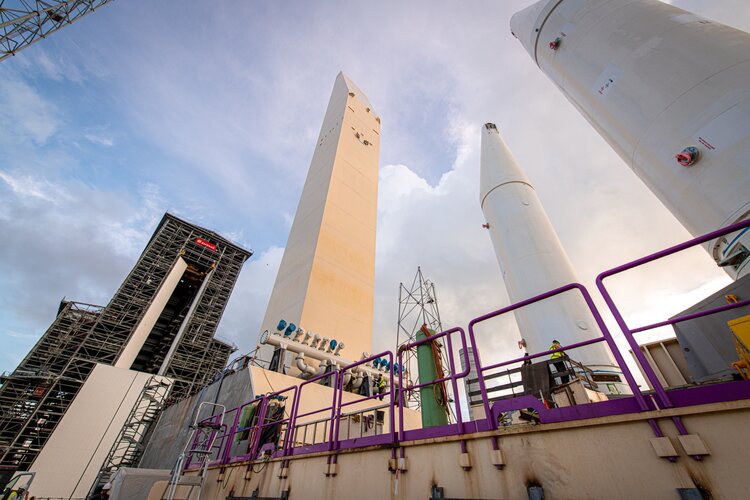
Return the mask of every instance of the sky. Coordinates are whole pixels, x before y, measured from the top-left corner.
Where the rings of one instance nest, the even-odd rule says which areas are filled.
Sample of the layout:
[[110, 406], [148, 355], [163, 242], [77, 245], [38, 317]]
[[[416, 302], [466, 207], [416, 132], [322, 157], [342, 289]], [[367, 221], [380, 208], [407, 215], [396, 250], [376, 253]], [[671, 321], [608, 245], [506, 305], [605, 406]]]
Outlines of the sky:
[[[165, 210], [212, 229], [254, 252], [241, 274], [217, 333], [245, 353], [254, 347], [335, 78], [342, 69], [365, 92], [382, 120], [375, 293], [374, 350], [394, 349], [399, 282], [410, 283], [418, 266], [435, 284], [444, 327], [464, 326], [476, 316], [509, 304], [478, 201], [480, 126], [493, 121], [536, 189], [578, 274], [605, 313], [593, 283], [597, 273], [689, 238], [688, 234], [541, 72], [509, 32], [509, 17], [531, 1], [308, 2], [119, 0], [0, 63], [0, 347], [0, 371], [12, 370], [50, 325], [62, 298], [105, 306], [135, 262]], [[663, 320], [730, 282], [702, 250], [697, 249], [643, 272], [634, 272], [612, 281], [615, 298], [632, 326]], [[750, 32], [750, 9], [744, 0], [674, 0], [675, 5]], [[507, 326], [480, 331], [483, 362], [518, 356], [515, 333]], [[628, 350], [613, 320], [604, 314], [623, 351]], [[643, 341], [670, 334], [663, 331], [638, 337]]]

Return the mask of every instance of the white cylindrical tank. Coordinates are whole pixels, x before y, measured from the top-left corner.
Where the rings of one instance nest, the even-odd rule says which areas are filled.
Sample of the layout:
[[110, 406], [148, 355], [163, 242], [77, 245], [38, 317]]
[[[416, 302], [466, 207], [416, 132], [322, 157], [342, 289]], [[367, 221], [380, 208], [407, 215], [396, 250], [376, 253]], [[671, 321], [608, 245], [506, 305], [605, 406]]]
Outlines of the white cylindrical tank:
[[[543, 0], [515, 14], [511, 20], [511, 30], [541, 69], [675, 216], [695, 237], [748, 217], [750, 210], [750, 34], [729, 27], [655, 0]], [[716, 261], [734, 278], [750, 273], [750, 231], [732, 234], [708, 243], [706, 248]]]
[[[568, 284], [578, 282], [578, 278], [534, 189], [519, 167], [493, 123], [486, 123], [482, 130], [480, 186], [480, 201], [510, 300], [516, 303]], [[529, 354], [549, 350], [553, 340], [557, 340], [564, 346], [602, 336], [600, 331], [582, 296], [575, 291], [569, 291], [515, 311], [517, 323]], [[603, 342], [569, 352], [570, 358], [586, 365], [594, 371], [622, 374]], [[607, 390], [603, 387], [604, 392], [626, 392], [627, 384], [617, 384], [618, 390]]]

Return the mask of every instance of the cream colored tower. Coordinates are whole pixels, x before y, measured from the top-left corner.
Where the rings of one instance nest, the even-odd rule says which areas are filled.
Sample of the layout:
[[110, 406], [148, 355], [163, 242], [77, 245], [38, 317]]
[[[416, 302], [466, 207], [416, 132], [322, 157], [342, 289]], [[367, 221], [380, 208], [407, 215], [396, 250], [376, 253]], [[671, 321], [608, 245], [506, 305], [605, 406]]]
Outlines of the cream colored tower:
[[[261, 329], [273, 331], [281, 318], [306, 330], [346, 344], [341, 356], [351, 360], [360, 360], [361, 352], [371, 352], [373, 312], [380, 118], [376, 115], [367, 98], [346, 75], [338, 73], [282, 260]], [[270, 361], [272, 349], [264, 345], [258, 357]]]

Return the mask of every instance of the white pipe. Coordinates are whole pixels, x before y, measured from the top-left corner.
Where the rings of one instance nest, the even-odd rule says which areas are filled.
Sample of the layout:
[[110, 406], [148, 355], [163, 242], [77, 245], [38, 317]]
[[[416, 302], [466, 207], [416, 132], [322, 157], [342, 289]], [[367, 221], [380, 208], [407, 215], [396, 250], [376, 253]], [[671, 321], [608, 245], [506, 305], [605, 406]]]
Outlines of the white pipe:
[[334, 355], [339, 355], [340, 351], [345, 347], [345, 344], [343, 342], [339, 342], [333, 352]]
[[306, 333], [300, 326], [295, 333], [292, 340], [299, 341], [299, 338]]
[[312, 348], [316, 348], [321, 339], [319, 334], [314, 334], [314, 335], [309, 345]]
[[327, 345], [329, 341], [329, 338], [327, 337], [323, 337], [320, 344], [318, 345], [318, 349], [322, 351], [326, 351]]
[[295, 358], [297, 368], [301, 371], [305, 378], [309, 378], [316, 374], [316, 369], [310, 366], [305, 363], [304, 358], [305, 357], [304, 353], [297, 353], [297, 355]]
[[354, 379], [352, 382], [352, 388], [355, 390], [360, 388], [363, 382], [364, 378], [364, 373], [361, 371], [356, 371], [353, 373]]
[[307, 330], [304, 334], [304, 337], [302, 341], [301, 340], [301, 344], [306, 345], [308, 345], [309, 341], [312, 336], [312, 334], [308, 331]]
[[[287, 337], [274, 333], [276, 334], [269, 334], [266, 339], [261, 338], [261, 344], [266, 344], [282, 348], [295, 353], [303, 353], [308, 357], [320, 361], [326, 361], [343, 367], [354, 363], [339, 356], [321, 351], [309, 345], [306, 345], [300, 342], [296, 342]], [[373, 368], [367, 363], [349, 370], [355, 373], [360, 372], [368, 373], [372, 379], [382, 372]], [[394, 376], [394, 382], [397, 386], [397, 376]], [[323, 373], [318, 370], [317, 374]]]

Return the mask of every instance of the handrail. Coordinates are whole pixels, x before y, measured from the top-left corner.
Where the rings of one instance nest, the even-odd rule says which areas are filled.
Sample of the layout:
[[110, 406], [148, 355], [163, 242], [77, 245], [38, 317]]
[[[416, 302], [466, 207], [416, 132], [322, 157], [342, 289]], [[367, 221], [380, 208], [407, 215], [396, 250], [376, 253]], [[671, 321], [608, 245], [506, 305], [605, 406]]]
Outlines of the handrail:
[[[393, 355], [392, 351], [384, 351], [380, 353], [372, 355], [357, 362], [351, 364], [339, 370], [340, 375], [338, 379], [337, 388], [339, 395], [336, 412], [333, 449], [337, 451], [339, 444], [339, 431], [341, 415], [341, 410], [343, 407], [388, 395], [389, 399], [389, 433], [391, 436], [391, 440], [394, 444], [396, 440], [395, 432], [394, 405]], [[365, 397], [352, 401], [343, 404], [343, 373], [369, 362], [382, 357], [388, 357], [389, 361], [389, 368], [388, 372], [389, 376], [389, 392], [381, 394], [379, 393], [373, 396]]]
[[[486, 382], [485, 372], [559, 352], [579, 348], [605, 341], [633, 393], [633, 400], [620, 411], [644, 411], [653, 409], [640, 390], [588, 290], [582, 284], [572, 283], [472, 319], [468, 325], [468, 342], [463, 328], [455, 327], [402, 347], [396, 355], [401, 367], [405, 350], [446, 337], [449, 362], [449, 373], [439, 379], [411, 386], [410, 391], [450, 380], [456, 400], [457, 427], [448, 431], [458, 435], [464, 434], [465, 426], [458, 397], [458, 379], [468, 376], [471, 370], [468, 347], [472, 348], [478, 383], [487, 422], [476, 422], [476, 429], [497, 429], [497, 422], [492, 416]], [[269, 426], [287, 423], [286, 433], [280, 447], [280, 454], [283, 458], [295, 452], [295, 430], [309, 423], [299, 424], [301, 418], [330, 410], [330, 425], [327, 431], [327, 451], [335, 453], [341, 446], [340, 433], [341, 419], [347, 414], [342, 411], [345, 407], [388, 395], [389, 425], [388, 441], [393, 447], [405, 440], [403, 412], [405, 407], [403, 373], [399, 370], [397, 390], [392, 367], [388, 372], [390, 383], [388, 392], [344, 402], [343, 398], [345, 373], [377, 358], [387, 358], [393, 368], [394, 353], [389, 350], [349, 365], [314, 377], [276, 392], [259, 396], [223, 413], [236, 412], [231, 427], [221, 422], [217, 428], [205, 429], [212, 452], [218, 443], [219, 452], [215, 461], [224, 464], [239, 458], [257, 459], [261, 430]], [[479, 323], [576, 289], [583, 297], [602, 335], [595, 338], [485, 366], [481, 365], [475, 330]], [[747, 300], [677, 317], [649, 325], [630, 329], [603, 283], [604, 279], [628, 270], [750, 226], [750, 220], [746, 220], [601, 273], [595, 280], [598, 288], [655, 391], [657, 403], [662, 407], [669, 407], [673, 404], [641, 351], [632, 334], [750, 305]], [[301, 398], [305, 386], [332, 377], [332, 404], [316, 410], [300, 413]], [[292, 391], [290, 416], [265, 423], [265, 418], [270, 398], [284, 394]], [[249, 430], [251, 435], [250, 454], [231, 457], [231, 450], [235, 434]], [[240, 428], [239, 423], [243, 409], [250, 404], [259, 404], [256, 424]], [[456, 332], [460, 334], [465, 370], [456, 372], [452, 337]], [[188, 466], [202, 433], [197, 432], [190, 447], [190, 454], [184, 468]], [[562, 419], [579, 418], [573, 413], [562, 413], [555, 418]], [[397, 400], [399, 416], [398, 429], [395, 424], [395, 407]], [[363, 446], [365, 441], [350, 440], [357, 446]], [[217, 419], [215, 415], [201, 421], [208, 422]], [[684, 426], [677, 422], [681, 434], [685, 433]], [[693, 400], [698, 402], [703, 396], [696, 396]], [[655, 422], [650, 418], [649, 422], [654, 428]], [[654, 432], [660, 435], [657, 425]], [[221, 437], [216, 439], [220, 429]]]
[[[641, 393], [633, 376], [627, 366], [588, 291], [584, 286], [578, 283], [571, 283], [497, 310], [478, 317], [470, 321], [468, 328], [469, 332], [469, 338], [472, 348], [484, 409], [491, 428], [496, 429], [498, 424], [491, 416], [490, 405], [483, 373], [487, 370], [548, 355], [556, 352], [560, 352], [595, 343], [605, 341], [614, 357], [635, 397], [639, 407], [642, 411], [648, 409], [648, 405], [644, 397]], [[569, 291], [577, 289], [582, 295], [602, 334], [600, 337], [552, 350], [545, 351], [521, 357], [514, 360], [483, 368], [478, 355], [478, 348], [473, 327], [482, 322]]]
[[[450, 371], [448, 376], [429, 382], [410, 387], [411, 391], [419, 388], [444, 382], [444, 381], [451, 380], [455, 401], [456, 416], [459, 434], [464, 434], [464, 427], [459, 400], [457, 380], [468, 375], [471, 369], [468, 356], [468, 352], [466, 338], [464, 330], [458, 326], [433, 335], [431, 335], [421, 340], [402, 345], [399, 349], [398, 356], [398, 361], [399, 367], [403, 366], [403, 354], [406, 350], [446, 337]], [[465, 369], [459, 373], [455, 373], [455, 366], [451, 336], [456, 332], [460, 333], [465, 361]], [[403, 410], [405, 405], [404, 396], [403, 371], [399, 369], [399, 439], [404, 440], [405, 434], [404, 425]]]
[[[338, 395], [338, 387], [340, 374], [338, 369], [333, 371], [321, 374], [311, 378], [298, 385], [299, 389], [293, 402], [292, 412], [293, 418], [288, 430], [288, 434], [293, 437], [295, 431], [297, 427], [297, 419], [303, 417], [311, 415], [331, 409], [331, 428], [329, 431], [329, 444], [333, 436], [333, 431], [336, 408], [336, 404]], [[300, 402], [301, 401], [302, 390], [305, 386], [333, 376], [334, 378], [332, 401], [331, 405], [309, 412], [302, 414], [298, 414]], [[284, 456], [290, 453], [293, 446], [289, 446], [284, 449]], [[293, 442], [292, 438], [288, 443]]]
[[[750, 218], [701, 236], [670, 247], [600, 273], [596, 279], [596, 285], [627, 341], [635, 358], [641, 366], [644, 373], [654, 390], [659, 404], [662, 408], [669, 408], [674, 405], [662, 386], [661, 382], [641, 351], [639, 345], [632, 334], [661, 326], [668, 325], [742, 306], [738, 304], [732, 304], [733, 307], [723, 306], [705, 311], [697, 315], [691, 315], [635, 329], [630, 329], [603, 282], [605, 279], [642, 265], [646, 264], [715, 239], [719, 237], [745, 228], [750, 227]], [[748, 301], [743, 301], [743, 306]]]

